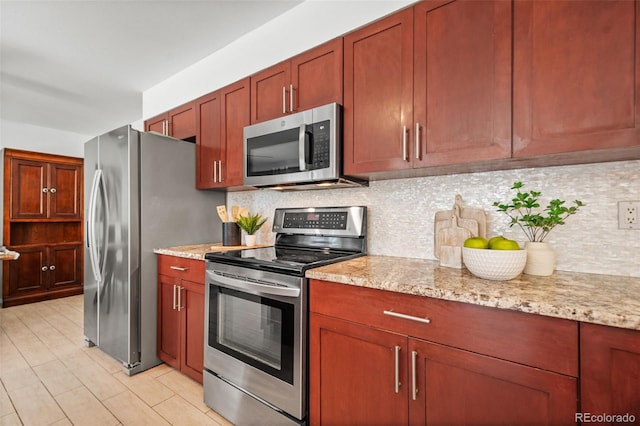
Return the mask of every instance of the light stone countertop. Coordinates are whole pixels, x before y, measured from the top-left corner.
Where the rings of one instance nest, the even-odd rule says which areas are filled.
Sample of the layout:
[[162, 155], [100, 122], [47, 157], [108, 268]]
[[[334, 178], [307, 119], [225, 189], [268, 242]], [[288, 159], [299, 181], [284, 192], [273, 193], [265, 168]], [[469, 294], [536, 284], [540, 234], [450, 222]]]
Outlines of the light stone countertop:
[[382, 256], [365, 256], [351, 260], [308, 270], [305, 275], [310, 278], [358, 286], [498, 308], [630, 329], [640, 330], [640, 278], [556, 271], [551, 277], [537, 277], [523, 274], [516, 279], [508, 281], [494, 281], [477, 278], [464, 268], [460, 269], [440, 267], [438, 261]]
[[244, 246], [223, 246], [222, 243], [208, 243], [206, 244], [200, 244], [179, 246], [164, 248], [155, 248], [153, 253], [179, 257], [203, 260], [206, 253], [213, 252], [218, 252], [242, 249], [265, 247], [265, 245], [257, 245], [252, 247]]

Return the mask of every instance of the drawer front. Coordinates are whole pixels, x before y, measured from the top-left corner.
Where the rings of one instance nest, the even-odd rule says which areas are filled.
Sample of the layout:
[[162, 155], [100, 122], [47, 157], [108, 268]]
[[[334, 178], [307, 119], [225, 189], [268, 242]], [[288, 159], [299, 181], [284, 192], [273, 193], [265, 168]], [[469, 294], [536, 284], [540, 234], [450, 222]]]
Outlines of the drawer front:
[[198, 283], [204, 283], [205, 279], [205, 262], [202, 260], [192, 259], [166, 255], [158, 255], [158, 273], [169, 276], [191, 281]]
[[438, 343], [577, 377], [578, 373], [578, 323], [573, 321], [443, 300], [316, 280], [310, 280], [310, 311], [319, 313]]

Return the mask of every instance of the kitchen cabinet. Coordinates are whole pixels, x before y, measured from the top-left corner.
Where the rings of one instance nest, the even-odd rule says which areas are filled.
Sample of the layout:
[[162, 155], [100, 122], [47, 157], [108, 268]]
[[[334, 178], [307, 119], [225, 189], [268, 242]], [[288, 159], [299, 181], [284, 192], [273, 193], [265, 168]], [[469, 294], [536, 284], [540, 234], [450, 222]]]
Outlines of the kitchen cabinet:
[[82, 180], [82, 166], [74, 163], [61, 163], [28, 158], [12, 157], [10, 163], [11, 198], [10, 211], [11, 219], [79, 219], [81, 210]]
[[575, 424], [574, 416], [578, 407], [578, 326], [575, 322], [347, 285], [310, 280], [310, 424], [317, 424], [509, 424]]
[[196, 101], [196, 121], [197, 125], [196, 152], [196, 186], [200, 189], [222, 188], [242, 186], [243, 180], [243, 133], [244, 127], [250, 124], [250, 79], [246, 78], [226, 87], [204, 96]]
[[553, 2], [519, 1], [514, 4], [515, 29], [514, 36], [514, 129], [513, 154], [517, 158], [559, 153], [581, 152], [640, 145], [640, 37], [640, 6], [639, 1], [563, 1]]
[[343, 62], [343, 49], [342, 38], [337, 38], [251, 76], [251, 123], [260, 122], [334, 102], [342, 104]]
[[[638, 389], [640, 381], [640, 331], [583, 323], [580, 326], [581, 364], [581, 412], [596, 415], [604, 414], [625, 416], [633, 416], [636, 420], [640, 419], [640, 393]], [[634, 419], [625, 421], [599, 422], [608, 424], [633, 423]]]
[[345, 142], [345, 175], [453, 164], [510, 157], [511, 151], [511, 3], [502, 1], [424, 1], [412, 8], [406, 9], [345, 36]]
[[149, 119], [145, 121], [145, 131], [150, 132], [152, 131], [158, 133], [178, 139], [189, 140], [194, 140], [196, 133], [196, 114], [194, 102], [190, 102], [180, 106], [169, 111]]
[[54, 155], [10, 149], [4, 149], [4, 204], [6, 213], [3, 217], [3, 244], [9, 249], [22, 254], [18, 259], [4, 264], [3, 285], [3, 307], [80, 294], [83, 290], [83, 252], [82, 248], [83, 234], [83, 160], [79, 158]]
[[164, 255], [158, 255], [158, 314], [157, 335], [158, 357], [169, 365], [178, 370], [202, 384], [203, 378], [204, 334], [204, 286], [205, 268], [204, 261]]

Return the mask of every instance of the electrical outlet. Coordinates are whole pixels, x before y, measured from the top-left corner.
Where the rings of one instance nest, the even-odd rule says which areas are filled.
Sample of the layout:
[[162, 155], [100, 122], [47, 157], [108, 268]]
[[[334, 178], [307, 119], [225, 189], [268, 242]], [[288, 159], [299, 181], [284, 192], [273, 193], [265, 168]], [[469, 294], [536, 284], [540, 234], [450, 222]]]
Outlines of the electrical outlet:
[[618, 202], [618, 229], [631, 229], [640, 230], [640, 201], [624, 201]]

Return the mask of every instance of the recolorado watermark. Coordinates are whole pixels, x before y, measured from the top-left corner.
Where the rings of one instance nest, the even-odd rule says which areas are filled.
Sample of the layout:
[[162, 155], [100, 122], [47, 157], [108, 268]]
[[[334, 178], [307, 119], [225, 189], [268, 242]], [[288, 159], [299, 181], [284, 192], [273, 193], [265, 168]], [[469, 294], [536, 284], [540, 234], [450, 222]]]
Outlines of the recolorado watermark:
[[575, 413], [575, 420], [576, 424], [579, 421], [583, 423], [635, 423], [636, 419], [635, 415], [630, 413], [620, 414], [609, 414], [605, 413], [597, 414], [585, 412], [586, 413]]

